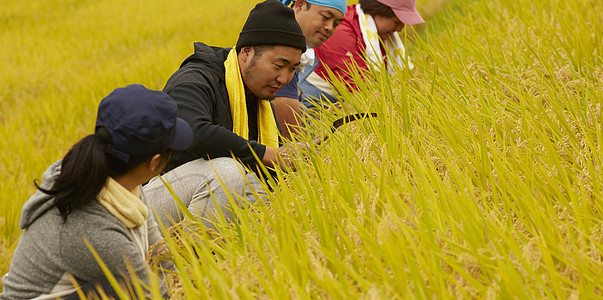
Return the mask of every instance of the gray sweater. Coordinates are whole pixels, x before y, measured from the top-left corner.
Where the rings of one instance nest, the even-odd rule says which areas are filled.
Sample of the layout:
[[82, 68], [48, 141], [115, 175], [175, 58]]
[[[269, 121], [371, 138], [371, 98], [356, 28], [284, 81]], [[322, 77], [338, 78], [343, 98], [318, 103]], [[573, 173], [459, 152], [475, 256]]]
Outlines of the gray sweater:
[[[144, 255], [150, 246], [162, 239], [152, 213], [148, 218], [146, 224], [137, 229], [128, 229], [96, 200], [85, 206], [72, 212], [64, 223], [56, 207], [52, 207], [52, 197], [37, 190], [23, 206], [19, 226], [23, 231], [13, 256], [9, 271], [3, 278], [4, 288], [0, 296], [0, 300], [9, 299], [54, 299], [74, 291], [70, 284], [68, 274], [73, 275], [80, 285], [105, 276], [84, 240], [89, 242], [114, 275], [127, 274], [125, 260], [132, 265], [137, 277], [148, 282], [147, 265]], [[50, 189], [60, 172], [60, 160], [49, 167], [43, 175], [42, 188]], [[146, 203], [145, 199], [141, 192], [141, 199]], [[161, 285], [165, 295], [165, 286]]]

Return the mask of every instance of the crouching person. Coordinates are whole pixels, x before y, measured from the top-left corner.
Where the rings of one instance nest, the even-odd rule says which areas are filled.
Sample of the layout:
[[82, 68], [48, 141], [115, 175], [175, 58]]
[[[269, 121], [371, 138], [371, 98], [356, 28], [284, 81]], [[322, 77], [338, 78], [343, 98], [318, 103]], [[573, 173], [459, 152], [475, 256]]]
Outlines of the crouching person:
[[[51, 165], [46, 171], [36, 193], [24, 204], [19, 225], [23, 232], [15, 249], [9, 271], [3, 278], [4, 287], [0, 299], [78, 299], [76, 285], [86, 294], [95, 294], [99, 284], [107, 295], [118, 298], [88, 246], [95, 250], [114, 276], [127, 283], [130, 279], [127, 265], [131, 266], [137, 278], [148, 283], [150, 274], [145, 259], [150, 246], [162, 239], [140, 186], [161, 172], [166, 165], [172, 150], [181, 150], [191, 145], [192, 133], [190, 126], [176, 115], [177, 106], [173, 99], [163, 92], [149, 90], [139, 84], [113, 90], [99, 105], [95, 133], [84, 138], [70, 149], [63, 159]], [[165, 286], [160, 282], [163, 295], [167, 294]]]
[[[232, 222], [235, 218], [230, 211], [229, 193], [238, 200], [237, 204], [242, 207], [257, 202], [257, 193], [265, 194], [256, 174], [260, 168], [256, 156], [264, 166], [279, 168], [292, 167], [285, 147], [279, 145], [279, 131], [270, 101], [279, 89], [290, 82], [300, 62], [301, 55], [306, 49], [306, 41], [292, 9], [275, 0], [268, 0], [258, 4], [250, 13], [234, 48], [211, 47], [202, 43], [194, 43], [194, 53], [185, 60], [167, 82], [164, 89], [178, 104], [178, 115], [189, 123], [193, 130], [193, 144], [185, 151], [175, 152], [170, 163], [171, 170], [165, 176], [189, 211], [209, 227], [213, 227], [212, 222], [219, 210]], [[150, 202], [166, 225], [182, 220], [183, 214], [171, 195], [164, 190], [162, 180], [154, 179], [144, 187]]]

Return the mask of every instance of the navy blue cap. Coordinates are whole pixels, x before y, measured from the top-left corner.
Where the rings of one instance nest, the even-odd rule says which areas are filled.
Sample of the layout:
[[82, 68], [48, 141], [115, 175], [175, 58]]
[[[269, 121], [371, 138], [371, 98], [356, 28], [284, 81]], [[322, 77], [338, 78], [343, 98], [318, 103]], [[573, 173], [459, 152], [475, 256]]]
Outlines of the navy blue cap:
[[115, 89], [101, 101], [97, 116], [95, 131], [104, 126], [110, 133], [113, 140], [105, 152], [128, 163], [130, 157], [145, 157], [164, 152], [168, 149], [177, 150], [185, 150], [192, 142], [192, 129], [187, 122], [177, 117], [177, 106], [174, 100], [167, 94], [163, 92], [149, 89], [139, 84], [134, 84]]

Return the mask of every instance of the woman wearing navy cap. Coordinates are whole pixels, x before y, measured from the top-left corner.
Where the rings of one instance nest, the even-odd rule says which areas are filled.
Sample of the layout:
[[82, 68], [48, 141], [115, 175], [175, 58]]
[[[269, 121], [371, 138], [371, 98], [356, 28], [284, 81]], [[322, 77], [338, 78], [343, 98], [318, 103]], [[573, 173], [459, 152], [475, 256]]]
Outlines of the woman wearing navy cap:
[[[152, 213], [148, 207], [140, 185], [157, 175], [164, 169], [172, 150], [182, 150], [188, 147], [192, 140], [192, 130], [186, 122], [176, 117], [176, 104], [171, 97], [162, 92], [150, 90], [140, 85], [131, 85], [116, 89], [101, 101], [97, 117], [95, 133], [85, 137], [71, 148], [64, 158], [50, 166], [44, 174], [42, 183], [36, 186], [38, 190], [23, 206], [19, 225], [23, 232], [14, 253], [9, 272], [3, 277], [4, 289], [0, 299], [79, 299], [71, 279], [75, 279], [84, 292], [94, 292], [96, 283], [102, 285], [108, 295], [113, 293], [98, 263], [89, 249], [88, 242], [115, 276], [127, 282], [129, 273], [125, 265], [130, 264], [139, 279], [149, 283], [148, 266], [144, 259], [150, 246], [162, 239]], [[166, 294], [165, 286], [161, 283], [162, 293]]]

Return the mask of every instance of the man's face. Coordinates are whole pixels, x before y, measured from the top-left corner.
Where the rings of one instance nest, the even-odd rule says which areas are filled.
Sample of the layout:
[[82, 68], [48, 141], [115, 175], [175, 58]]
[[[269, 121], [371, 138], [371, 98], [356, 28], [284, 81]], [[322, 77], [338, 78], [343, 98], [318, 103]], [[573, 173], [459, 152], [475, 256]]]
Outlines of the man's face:
[[387, 17], [376, 15], [378, 16], [374, 16], [375, 25], [377, 26], [378, 33], [382, 40], [388, 40], [393, 33], [401, 31], [404, 25], [397, 17]]
[[336, 28], [341, 22], [343, 18], [342, 12], [336, 9], [328, 7], [312, 4], [308, 7], [306, 1], [302, 0], [295, 1], [294, 9], [296, 19], [300, 26], [306, 39], [306, 44], [313, 48], [319, 47], [323, 43], [333, 34]]
[[239, 54], [239, 61], [243, 80], [249, 92], [253, 93], [259, 99], [270, 100], [274, 98], [277, 91], [289, 82], [292, 78], [296, 69], [299, 65], [302, 52], [300, 49], [286, 46], [272, 46], [262, 51], [258, 52], [256, 47], [244, 47]]

